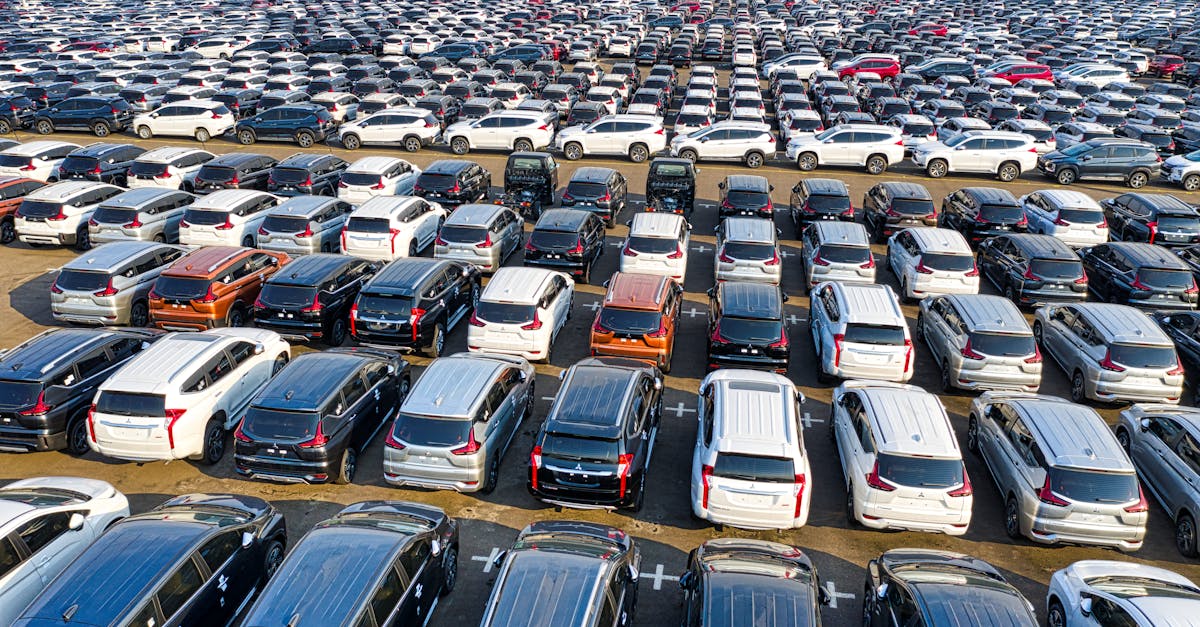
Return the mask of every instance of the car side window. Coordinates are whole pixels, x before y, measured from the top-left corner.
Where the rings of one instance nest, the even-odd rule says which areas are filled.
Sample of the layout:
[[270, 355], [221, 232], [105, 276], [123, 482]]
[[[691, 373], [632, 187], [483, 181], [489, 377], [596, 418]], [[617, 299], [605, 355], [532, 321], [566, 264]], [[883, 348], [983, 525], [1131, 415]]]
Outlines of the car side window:
[[22, 561], [16, 547], [10, 538], [3, 536], [0, 540], [0, 577], [2, 577], [14, 568], [18, 566]]
[[248, 342], [240, 341], [235, 343], [229, 348], [229, 352], [232, 357], [234, 364], [241, 365], [250, 359], [254, 354], [255, 345]]
[[91, 377], [101, 372], [111, 365], [107, 353], [102, 350], [85, 357], [76, 364], [76, 368], [78, 376], [77, 382]]
[[888, 601], [893, 613], [896, 623], [903, 627], [908, 627], [923, 624], [919, 615], [912, 599], [906, 591], [899, 585], [893, 583], [888, 590]]
[[354, 405], [366, 394], [366, 386], [362, 377], [357, 375], [353, 377], [343, 386], [342, 391], [343, 402], [342, 411], [334, 412], [340, 414]]
[[410, 581], [416, 579], [418, 573], [425, 564], [431, 551], [429, 541], [425, 539], [420, 539], [415, 541], [411, 548], [400, 556], [399, 563], [403, 571], [408, 577]]
[[1038, 448], [1031, 434], [1022, 420], [1018, 419], [1011, 424], [1008, 433], [1010, 442], [1011, 442], [1018, 454], [1028, 466], [1033, 467], [1039, 465], [1035, 451]]
[[1177, 446], [1176, 451], [1180, 459], [1190, 468], [1193, 473], [1200, 474], [1200, 443], [1190, 434], [1185, 434]]
[[372, 363], [367, 365], [364, 371], [368, 386], [373, 387], [377, 384], [385, 379], [387, 375], [387, 366], [381, 363]]
[[240, 546], [240, 533], [235, 530], [223, 533], [205, 544], [199, 551], [200, 555], [211, 572], [216, 572], [233, 556]]
[[[403, 593], [403, 586], [394, 568], [388, 570], [379, 588], [375, 593], [370, 602], [371, 613], [375, 616], [375, 624], [382, 624], [393, 611], [398, 603]], [[359, 624], [371, 624], [361, 622]]]
[[1149, 432], [1161, 440], [1169, 447], [1173, 441], [1182, 430], [1182, 426], [1174, 420], [1166, 417], [1157, 417], [1150, 420]]
[[1137, 627], [1137, 623], [1132, 618], [1126, 611], [1111, 601], [1101, 597], [1093, 597], [1093, 604], [1092, 613], [1097, 623], [1106, 627]]
[[171, 574], [158, 593], [158, 600], [164, 617], [169, 620], [203, 585], [204, 580], [193, 559], [187, 559], [177, 570]]
[[59, 537], [69, 529], [70, 512], [57, 512], [35, 518], [18, 528], [17, 532], [28, 548], [30, 553], [36, 553]]
[[211, 384], [215, 383], [232, 371], [233, 367], [232, 363], [227, 353], [223, 353], [214, 360], [215, 362], [208, 368], [206, 373]]
[[714, 426], [714, 404], [711, 390], [707, 390], [702, 397], [702, 424], [701, 424], [703, 440], [705, 446], [711, 446], [713, 438]]

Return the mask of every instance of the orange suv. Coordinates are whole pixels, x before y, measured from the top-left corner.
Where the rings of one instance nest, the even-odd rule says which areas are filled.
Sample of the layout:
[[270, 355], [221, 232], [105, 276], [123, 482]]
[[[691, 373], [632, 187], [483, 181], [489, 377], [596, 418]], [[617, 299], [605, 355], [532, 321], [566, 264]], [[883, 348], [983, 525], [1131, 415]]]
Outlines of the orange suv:
[[149, 295], [150, 320], [154, 326], [166, 330], [204, 330], [216, 327], [245, 325], [251, 318], [250, 312], [264, 282], [290, 259], [283, 253], [240, 247], [213, 246], [201, 248], [179, 259], [162, 271]]
[[15, 239], [14, 214], [21, 203], [25, 195], [44, 186], [45, 183], [28, 178], [11, 176], [0, 176], [0, 243], [7, 244]]
[[653, 362], [665, 373], [670, 371], [673, 349], [682, 301], [682, 288], [666, 275], [616, 272], [608, 282], [606, 295], [592, 327], [590, 349], [593, 356], [618, 356]]

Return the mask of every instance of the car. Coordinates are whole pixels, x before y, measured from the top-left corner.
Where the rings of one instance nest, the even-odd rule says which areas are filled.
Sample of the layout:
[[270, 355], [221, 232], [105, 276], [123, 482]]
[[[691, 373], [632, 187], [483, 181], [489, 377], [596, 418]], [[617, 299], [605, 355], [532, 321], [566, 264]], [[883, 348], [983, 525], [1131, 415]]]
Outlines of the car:
[[800, 548], [767, 540], [720, 538], [707, 541], [689, 553], [687, 568], [678, 579], [684, 595], [684, 616], [682, 624], [686, 627], [705, 625], [730, 626], [744, 616], [765, 617], [764, 625], [807, 627], [820, 624], [820, 608], [831, 603], [832, 598], [822, 585], [815, 566]]
[[409, 388], [409, 364], [393, 352], [355, 347], [332, 349], [300, 355], [277, 372], [254, 395], [234, 432], [235, 469], [240, 476], [284, 483], [352, 483], [358, 466], [358, 453], [366, 449], [374, 437], [395, 415]]
[[37, 109], [35, 102], [25, 95], [11, 94], [0, 97], [0, 135], [9, 135], [16, 129], [25, 129], [33, 124]]
[[323, 142], [334, 131], [335, 125], [333, 116], [323, 105], [312, 103], [300, 103], [283, 105], [267, 108], [264, 104], [255, 115], [238, 121], [233, 132], [238, 142], [243, 145], [250, 145], [260, 140], [293, 141], [302, 148], [308, 148], [319, 142]]
[[345, 123], [338, 127], [337, 134], [338, 141], [348, 150], [356, 150], [365, 145], [394, 145], [403, 147], [407, 152], [415, 152], [435, 142], [442, 134], [442, 127], [432, 112], [414, 107], [397, 107], [385, 109]]
[[591, 328], [589, 348], [591, 355], [624, 357], [653, 363], [664, 373], [670, 373], [682, 302], [682, 287], [670, 278], [660, 274], [615, 272], [606, 284], [606, 293]]
[[1093, 409], [1058, 397], [1031, 394], [986, 392], [971, 402], [968, 430], [968, 449], [984, 458], [987, 467], [1005, 501], [1003, 517], [1005, 532], [1012, 539], [1026, 538], [1040, 544], [1066, 543], [1114, 548], [1127, 553], [1142, 548], [1149, 509], [1131, 461], [1103, 420]]
[[[561, 386], [534, 440], [527, 489], [538, 500], [561, 506], [614, 509], [623, 507], [638, 512], [644, 503], [647, 472], [661, 418], [663, 377], [656, 367], [641, 361], [618, 357], [592, 357], [577, 362], [564, 373]], [[564, 465], [568, 461], [576, 461], [576, 468]]]
[[789, 211], [798, 240], [807, 223], [820, 220], [840, 220], [853, 222], [855, 218], [855, 210], [849, 196], [849, 189], [845, 183], [838, 179], [820, 178], [805, 178], [792, 187], [789, 199]]
[[1099, 203], [1108, 212], [1111, 237], [1114, 241], [1146, 242], [1166, 247], [1180, 247], [1200, 243], [1200, 210], [1172, 195], [1131, 192], [1103, 200]]
[[33, 123], [33, 128], [39, 135], [46, 135], [63, 130], [86, 130], [101, 138], [107, 137], [115, 132], [121, 132], [130, 126], [133, 118], [133, 111], [128, 102], [114, 93], [110, 95], [80, 96], [70, 97], [46, 109], [39, 111]]
[[15, 213], [23, 200], [24, 196], [44, 186], [43, 182], [20, 176], [12, 176], [0, 175], [0, 244], [6, 244], [16, 239], [15, 224]]
[[767, 219], [735, 216], [724, 219], [716, 228], [716, 255], [714, 261], [714, 278], [716, 282], [731, 280], [756, 281], [778, 285], [782, 277], [781, 259], [778, 236], [772, 221]]
[[550, 362], [554, 342], [570, 318], [574, 292], [574, 281], [565, 273], [540, 268], [506, 267], [496, 271], [482, 293], [469, 322], [467, 345], [469, 351], [518, 355], [525, 359]]
[[982, 274], [1009, 300], [1017, 305], [1034, 307], [1050, 302], [1081, 302], [1086, 300], [1089, 282], [1079, 258], [1071, 248], [1053, 236], [1022, 233], [997, 236], [983, 241], [978, 245], [977, 266]]
[[913, 347], [909, 332], [895, 295], [889, 286], [873, 284], [846, 284], [836, 281], [817, 284], [810, 294], [810, 329], [817, 357], [817, 378], [827, 383], [838, 377], [906, 381], [913, 376]]
[[862, 221], [877, 243], [882, 243], [898, 231], [906, 227], [917, 226], [935, 226], [937, 219], [937, 209], [927, 188], [923, 185], [916, 183], [889, 181], [872, 186], [864, 195], [862, 206]]
[[937, 396], [915, 386], [877, 381], [847, 381], [834, 390], [830, 428], [837, 450], [847, 494], [846, 515], [849, 525], [876, 529], [916, 530], [962, 537], [967, 531], [972, 518], [973, 488], [965, 467], [955, 434], [945, 410]]
[[[356, 502], [316, 525], [298, 541], [245, 615], [246, 624], [270, 623], [282, 615], [292, 617], [293, 627], [319, 627], [340, 619], [355, 624], [394, 625], [418, 624], [429, 619], [440, 600], [455, 589], [459, 565], [459, 523], [439, 508], [419, 503], [392, 500]], [[340, 573], [331, 580], [329, 573]]]
[[252, 309], [252, 317], [256, 327], [274, 331], [287, 340], [295, 342], [321, 342], [334, 347], [342, 345], [348, 334], [349, 312], [362, 286], [378, 269], [378, 264], [343, 255], [319, 253], [304, 256], [289, 264], [286, 272], [275, 273], [263, 283]]
[[184, 102], [175, 102], [163, 105], [151, 112], [140, 114], [131, 121], [131, 125], [140, 139], [150, 139], [156, 135], [186, 137], [192, 137], [201, 142], [206, 142], [215, 137], [220, 137], [234, 129], [238, 118], [225, 104], [214, 100], [196, 100]]
[[408, 257], [393, 261], [374, 274], [361, 289], [350, 313], [352, 339], [363, 345], [407, 352], [420, 351], [435, 358], [443, 353], [447, 334], [462, 320], [469, 319], [479, 299], [480, 289], [480, 272], [471, 265], [452, 261]]
[[[1200, 409], [1170, 405], [1136, 404], [1121, 412], [1114, 430], [1117, 440], [1136, 466], [1142, 483], [1159, 502], [1174, 524], [1176, 548], [1185, 557], [1197, 556], [1197, 535], [1196, 518], [1200, 513], [1200, 496], [1192, 485], [1198, 472], [1191, 462], [1200, 445]], [[1167, 332], [1184, 330], [1179, 322], [1195, 324], [1195, 316], [1183, 314], [1157, 317]]]
[[464, 155], [472, 148], [491, 149], [499, 149], [509, 151], [529, 151], [543, 149], [551, 144], [556, 126], [555, 122], [546, 113], [539, 111], [511, 110], [506, 109], [488, 114], [476, 120], [459, 122], [446, 127], [444, 137], [455, 155]]
[[62, 571], [11, 624], [24, 626], [85, 624], [176, 625], [201, 621], [232, 621], [239, 609], [248, 604], [277, 570], [286, 549], [285, 515], [258, 497], [229, 494], [187, 494], [171, 498], [155, 508], [117, 521]]
[[1018, 198], [1028, 222], [1027, 232], [1052, 236], [1075, 249], [1107, 242], [1109, 238], [1109, 228], [1103, 209], [1090, 195], [1071, 190], [1050, 189], [1035, 191]]
[[117, 241], [178, 242], [180, 224], [187, 207], [195, 200], [195, 196], [184, 191], [153, 187], [129, 189], [100, 203], [88, 221], [89, 239], [95, 245]]
[[348, 165], [342, 172], [337, 185], [337, 197], [353, 205], [358, 205], [375, 196], [388, 195], [396, 195], [401, 196], [412, 195], [415, 183], [422, 170], [406, 160], [393, 157], [364, 157]]
[[861, 224], [826, 221], [811, 222], [799, 233], [798, 238], [804, 246], [800, 255], [804, 281], [802, 288], [805, 293], [818, 284], [835, 280], [845, 283], [870, 284], [875, 282], [876, 265], [866, 230]]
[[948, 229], [925, 227], [912, 227], [896, 232], [888, 241], [887, 253], [888, 268], [898, 278], [900, 286], [900, 297], [906, 299], [920, 299], [931, 294], [975, 294], [979, 292], [979, 272], [968, 243], [959, 232]]
[[575, 209], [549, 209], [542, 213], [525, 244], [523, 264], [527, 266], [544, 267], [564, 271], [585, 284], [590, 281], [591, 271], [605, 249], [605, 224], [598, 215], [590, 211]]
[[1148, 627], [1186, 615], [1200, 607], [1200, 588], [1187, 578], [1169, 570], [1149, 565], [1103, 560], [1081, 560], [1055, 572], [1051, 577], [1047, 598], [1047, 621], [1050, 625], [1072, 627], [1093, 624], [1121, 623], [1133, 627]]
[[932, 178], [943, 178], [947, 173], [968, 172], [994, 173], [1003, 183], [1013, 181], [1023, 172], [1033, 170], [1037, 164], [1038, 157], [1033, 138], [1022, 133], [987, 130], [969, 130], [954, 136], [945, 142], [929, 142], [912, 148], [912, 159], [914, 164], [925, 171]]
[[1031, 330], [1016, 305], [1007, 299], [998, 296], [973, 294], [936, 296], [921, 300], [914, 334], [928, 346], [939, 370], [942, 391], [949, 393], [957, 389], [971, 390], [1013, 390], [1025, 392], [1037, 392], [1042, 376], [1042, 356]]
[[901, 163], [904, 158], [905, 148], [900, 129], [892, 126], [865, 124], [842, 124], [814, 134], [799, 134], [789, 140], [786, 149], [787, 158], [795, 163], [802, 172], [811, 172], [821, 165], [862, 166], [868, 173], [877, 175], [885, 172], [889, 166]]
[[182, 189], [200, 195], [210, 194], [220, 190], [241, 189], [266, 190], [271, 169], [276, 165], [277, 160], [270, 156], [254, 153], [235, 152], [225, 154], [202, 163], [189, 185], [185, 177]]
[[195, 180], [201, 167], [217, 156], [205, 150], [186, 147], [172, 147], [168, 146], [149, 150], [139, 155], [131, 164], [125, 185], [131, 189], [151, 187], [181, 190], [191, 192], [195, 189]]
[[1142, 141], [1120, 138], [1100, 138], [1083, 141], [1038, 157], [1037, 167], [1046, 177], [1056, 179], [1060, 184], [1068, 185], [1080, 180], [1119, 180], [1136, 189], [1142, 187], [1159, 174], [1161, 160], [1152, 145]]
[[1173, 343], [1157, 324], [1141, 311], [1126, 305], [1106, 303], [1047, 305], [1034, 313], [1033, 333], [1046, 354], [1054, 358], [1071, 382], [1069, 395], [1072, 401], [1080, 403], [1090, 400], [1101, 402], [1133, 401], [1178, 404], [1183, 389], [1184, 371]]
[[379, 196], [368, 200], [352, 210], [341, 232], [341, 251], [346, 254], [366, 259], [385, 262], [406, 257], [416, 257], [419, 252], [433, 247], [447, 212], [439, 203], [413, 196]]
[[1079, 250], [1079, 254], [1088, 277], [1090, 290], [1106, 302], [1126, 304], [1148, 310], [1179, 309], [1197, 309], [1197, 284], [1190, 267], [1184, 260], [1159, 245], [1131, 242], [1111, 242]]
[[972, 244], [976, 245], [987, 238], [1010, 233], [1022, 233], [1028, 230], [1028, 222], [1021, 205], [1013, 194], [1005, 189], [982, 187], [966, 187], [955, 191], [943, 198], [942, 206], [938, 216], [938, 227], [958, 231]]
[[47, 140], [39, 140], [6, 147], [0, 150], [0, 175], [25, 177], [42, 182], [51, 182], [57, 179], [58, 167], [68, 154], [80, 148], [79, 145], [67, 142]]
[[987, 612], [987, 621], [1014, 626], [1033, 627], [1039, 624], [1031, 604], [994, 566], [982, 560], [964, 554], [932, 549], [893, 549], [868, 562], [863, 613], [865, 626], [902, 625], [909, 621], [935, 625], [940, 621], [979, 621], [979, 612]]
[[463, 204], [483, 202], [487, 199], [492, 181], [490, 172], [478, 164], [470, 161], [452, 159], [436, 160], [422, 171], [414, 185], [414, 195], [421, 197], [444, 206], [456, 207]]
[[349, 164], [340, 158], [330, 154], [296, 153], [276, 163], [268, 176], [267, 191], [276, 196], [287, 197], [301, 194], [335, 196], [341, 176]]
[[41, 187], [25, 195], [14, 214], [13, 227], [18, 241], [34, 245], [70, 246], [80, 252], [88, 250], [92, 247], [88, 222], [99, 204], [121, 193], [123, 189], [110, 184], [81, 180], [67, 180]]
[[352, 206], [344, 200], [319, 196], [301, 195], [292, 197], [269, 211], [257, 229], [255, 242], [258, 248], [285, 253], [293, 257], [317, 253], [329, 253], [340, 249], [340, 237]]
[[144, 148], [128, 144], [96, 142], [70, 152], [59, 166], [57, 180], [87, 180], [107, 183], [123, 187], [127, 186], [127, 173], [133, 161], [145, 152]]
[[588, 125], [568, 126], [556, 134], [553, 147], [560, 151], [567, 160], [577, 160], [586, 155], [627, 155], [633, 163], [642, 163], [667, 147], [666, 133], [661, 118], [652, 116], [620, 114], [605, 116]]
[[[595, 624], [630, 624], [634, 621], [642, 556], [632, 537], [619, 529], [598, 523], [570, 521], [541, 521], [531, 523], [520, 532], [511, 548], [500, 552], [494, 562], [497, 573], [479, 627], [502, 627], [530, 621], [530, 617], [544, 613], [549, 616], [595, 616]], [[541, 590], [538, 595], [530, 595], [527, 586], [530, 581], [555, 581], [561, 584]]]
[[628, 207], [628, 183], [624, 175], [615, 169], [591, 166], [579, 168], [574, 172], [562, 193], [560, 203], [562, 207], [589, 211], [602, 218], [609, 227], [614, 226], [620, 213]]
[[677, 283], [683, 285], [689, 256], [690, 224], [679, 214], [647, 211], [633, 215], [633, 219], [627, 222], [629, 233], [622, 245], [618, 271], [651, 274], [661, 274], [669, 277]]
[[695, 163], [702, 161], [740, 161], [750, 168], [759, 168], [770, 158], [774, 158], [777, 148], [775, 137], [771, 134], [771, 127], [764, 123], [731, 120], [718, 122], [684, 135], [679, 134], [678, 129], [669, 146], [671, 156], [686, 159]]
[[534, 368], [521, 357], [486, 353], [460, 353], [437, 359], [430, 363], [400, 407], [386, 437], [383, 466], [385, 480], [391, 485], [490, 493], [498, 486], [501, 461], [510, 448], [525, 419], [532, 418], [534, 403]]
[[222, 189], [196, 199], [185, 209], [183, 218], [179, 225], [179, 240], [181, 244], [194, 246], [211, 245], [222, 245], [250, 247], [254, 245], [257, 231], [270, 210], [278, 205], [280, 198], [271, 194], [251, 189]]

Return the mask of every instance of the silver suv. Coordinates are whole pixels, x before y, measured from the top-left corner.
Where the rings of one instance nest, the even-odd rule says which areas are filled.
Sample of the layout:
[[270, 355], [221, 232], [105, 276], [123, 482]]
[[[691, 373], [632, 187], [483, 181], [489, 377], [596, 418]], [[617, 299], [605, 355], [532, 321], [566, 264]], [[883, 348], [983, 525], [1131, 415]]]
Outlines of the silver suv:
[[104, 244], [70, 261], [61, 268], [50, 288], [50, 301], [53, 318], [60, 323], [103, 325], [126, 325], [140, 327], [149, 325], [148, 295], [162, 270], [186, 253], [184, 248], [157, 242], [126, 241]]
[[1042, 358], [1029, 325], [1015, 304], [1006, 298], [992, 295], [947, 295], [923, 299], [920, 303], [915, 330], [916, 337], [927, 344], [940, 370], [942, 390], [949, 392], [956, 388], [971, 390], [1008, 390], [1036, 392], [1040, 386], [1042, 371]]
[[1043, 350], [1057, 362], [1071, 381], [1070, 396], [1073, 402], [1083, 402], [1087, 399], [1104, 402], [1137, 401], [1178, 404], [1183, 390], [1184, 372], [1172, 341], [1152, 320], [1139, 310], [1125, 305], [1093, 303], [1049, 305], [1038, 310], [1034, 315], [1033, 332]]
[[1141, 492], [1135, 468], [1102, 418], [1092, 409], [1057, 397], [1017, 393], [986, 392], [971, 403], [968, 427], [968, 448], [982, 456], [1004, 501], [1004, 528], [1011, 539], [1025, 537], [1042, 544], [1068, 543], [1107, 546], [1129, 553], [1143, 546], [1149, 507]]
[[1144, 484], [1174, 521], [1177, 550], [1185, 557], [1193, 558], [1199, 555], [1197, 521], [1200, 517], [1200, 409], [1168, 405], [1138, 404], [1121, 412], [1115, 430], [1116, 438], [1132, 459]]

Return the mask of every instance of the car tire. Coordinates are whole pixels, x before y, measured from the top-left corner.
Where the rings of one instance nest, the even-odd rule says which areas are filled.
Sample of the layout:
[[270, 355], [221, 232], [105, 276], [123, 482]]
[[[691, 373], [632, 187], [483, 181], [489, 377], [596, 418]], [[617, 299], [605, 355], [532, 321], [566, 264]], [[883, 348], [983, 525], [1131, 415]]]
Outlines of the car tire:
[[434, 331], [434, 335], [429, 346], [425, 352], [430, 357], [436, 358], [441, 356], [445, 347], [445, 324], [439, 321], [435, 326]]
[[78, 229], [76, 233], [76, 241], [74, 247], [79, 252], [90, 250], [92, 247], [92, 243], [90, 239], [90, 233], [86, 224], [86, 223]]
[[1115, 432], [1115, 436], [1120, 447], [1125, 451], [1127, 455], [1130, 453], [1131, 443], [1129, 432], [1124, 427], [1118, 427]]
[[1087, 402], [1083, 373], [1079, 370], [1075, 370], [1072, 376], [1070, 387], [1070, 400], [1075, 403], [1082, 404]]
[[407, 152], [414, 153], [419, 151], [422, 147], [422, 143], [420, 138], [413, 136], [408, 136], [403, 143], [403, 147]]
[[289, 362], [289, 355], [286, 353], [282, 353], [273, 361], [271, 375], [273, 376], [277, 375]]
[[765, 158], [761, 153], [755, 152], [751, 152], [744, 156], [745, 165], [751, 169], [756, 169], [762, 166], [765, 162]]
[[54, 132], [54, 124], [49, 120], [44, 119], [36, 121], [34, 128], [37, 133], [43, 135], [47, 135]]
[[444, 596], [450, 594], [456, 586], [458, 570], [458, 547], [455, 545], [448, 545], [445, 550], [442, 583], [439, 595]]
[[295, 138], [297, 145], [303, 148], [308, 148], [312, 146], [316, 143], [316, 136], [310, 131], [305, 130], [297, 133]]
[[929, 162], [926, 167], [926, 174], [931, 178], [944, 178], [948, 172], [948, 163], [942, 159], [936, 159]]
[[942, 395], [952, 395], [956, 390], [953, 384], [954, 382], [948, 363], [944, 362], [939, 366], [939, 378]]
[[881, 155], [872, 155], [866, 160], [865, 169], [868, 174], [875, 175], [879, 175], [883, 174], [887, 171], [888, 165], [886, 158]]
[[644, 506], [646, 476], [648, 469], [644, 469], [640, 476], [636, 494], [633, 501], [630, 506], [630, 511], [636, 513], [641, 511]]
[[97, 121], [91, 125], [91, 130], [95, 136], [103, 138], [109, 136], [112, 131], [111, 127], [107, 122], [101, 121]]
[[1061, 603], [1056, 599], [1052, 599], [1048, 605], [1046, 620], [1048, 627], [1067, 627], [1066, 613]]
[[486, 474], [482, 485], [479, 491], [482, 494], [491, 494], [498, 485], [499, 469], [501, 461], [498, 451], [492, 455], [488, 463]]
[[1019, 178], [1021, 172], [1019, 165], [1013, 162], [1005, 162], [1000, 165], [997, 171], [997, 178], [1002, 182], [1011, 182]]
[[285, 552], [285, 543], [283, 539], [277, 537], [270, 540], [264, 551], [264, 564], [263, 568], [264, 578], [268, 580], [278, 571], [280, 565], [282, 564]]
[[130, 307], [129, 325], [133, 327], [145, 327], [149, 325], [149, 315], [148, 304], [144, 301], [137, 301]]
[[1036, 344], [1044, 348], [1043, 337], [1043, 328], [1041, 322], [1035, 320], [1032, 326], [1032, 331]]
[[1149, 175], [1144, 171], [1139, 170], [1131, 173], [1128, 179], [1127, 184], [1130, 188], [1139, 189], [1145, 186], [1149, 181]]
[[1067, 168], [1058, 171], [1057, 178], [1057, 182], [1061, 185], [1072, 185], [1077, 179], [1077, 175], [1074, 169]]
[[14, 241], [16, 237], [15, 228], [15, 224], [13, 218], [10, 216], [0, 221], [0, 244], [6, 244]]
[[630, 147], [628, 154], [629, 159], [634, 163], [645, 163], [649, 158], [649, 149], [643, 144], [638, 143]]
[[845, 513], [848, 527], [852, 529], [862, 526], [856, 515], [856, 506], [854, 496], [854, 488], [853, 483], [847, 484], [847, 495], [845, 505]]
[[5, 135], [9, 134], [13, 132], [13, 126], [8, 120], [4, 118], [0, 118], [0, 135]]
[[222, 422], [219, 418], [215, 417], [209, 420], [205, 428], [203, 438], [203, 450], [199, 461], [202, 465], [212, 466], [220, 462], [224, 455], [226, 446], [226, 432]]
[[913, 331], [915, 342], [923, 342], [925, 339], [925, 334], [923, 328], [923, 320], [924, 322], [923, 314], [918, 313]]
[[468, 140], [462, 137], [453, 137], [450, 142], [450, 148], [452, 153], [456, 155], [464, 155], [468, 153], [470, 149], [470, 146]]
[[514, 141], [513, 150], [517, 152], [528, 152], [533, 150], [533, 146], [531, 141], [527, 139], [522, 138]]
[[563, 148], [563, 155], [568, 160], [573, 161], [581, 159], [584, 155], [582, 147], [579, 143], [575, 142], [567, 143]]
[[344, 318], [337, 318], [334, 322], [330, 329], [327, 341], [328, 346], [333, 347], [341, 346], [345, 341], [347, 333], [347, 325]]
[[66, 440], [65, 451], [70, 455], [78, 457], [86, 454], [91, 450], [88, 437], [86, 412], [68, 423], [66, 431]]
[[799, 170], [806, 172], [816, 171], [819, 163], [819, 160], [816, 154], [811, 152], [807, 152], [800, 154], [797, 158], [797, 166]]
[[1020, 308], [1020, 304], [1018, 301], [1018, 297], [1012, 285], [1007, 285], [1004, 290], [1004, 294], [1005, 298], [1012, 302]]
[[1200, 550], [1198, 550], [1197, 531], [1195, 521], [1191, 514], [1185, 512], [1180, 514], [1176, 521], [1175, 526], [1176, 545], [1177, 549], [1182, 556], [1190, 558], [1194, 558], [1200, 555]]
[[144, 140], [148, 140], [153, 137], [153, 133], [151, 129], [147, 125], [143, 125], [138, 127], [136, 133], [139, 138]]
[[343, 147], [348, 150], [358, 150], [361, 146], [361, 139], [356, 134], [348, 133], [341, 136], [340, 141]]
[[699, 158], [696, 150], [686, 149], [679, 152], [679, 157], [686, 160], [696, 163]]
[[242, 145], [251, 145], [255, 143], [256, 139], [254, 132], [248, 129], [244, 129], [237, 132], [237, 140]]
[[246, 318], [243, 308], [239, 305], [235, 304], [230, 310], [228, 314], [226, 323], [227, 327], [234, 328], [245, 326]]
[[1189, 191], [1195, 191], [1200, 190], [1200, 174], [1191, 174], [1183, 178], [1181, 184], [1184, 190]]
[[1010, 539], [1017, 540], [1022, 538], [1020, 527], [1020, 510], [1015, 497], [1010, 495], [1006, 501], [1004, 512], [1003, 526], [1006, 534]]
[[357, 461], [357, 453], [353, 448], [348, 446], [343, 452], [337, 467], [337, 472], [334, 478], [334, 483], [340, 485], [352, 484], [356, 469]]
[[969, 451], [977, 455], [980, 454], [979, 439], [979, 426], [977, 417], [973, 414], [970, 414], [967, 433], [967, 447]]
[[199, 142], [203, 143], [207, 142], [211, 139], [211, 135], [208, 130], [203, 128], [200, 128], [195, 131], [194, 135], [194, 139]]

